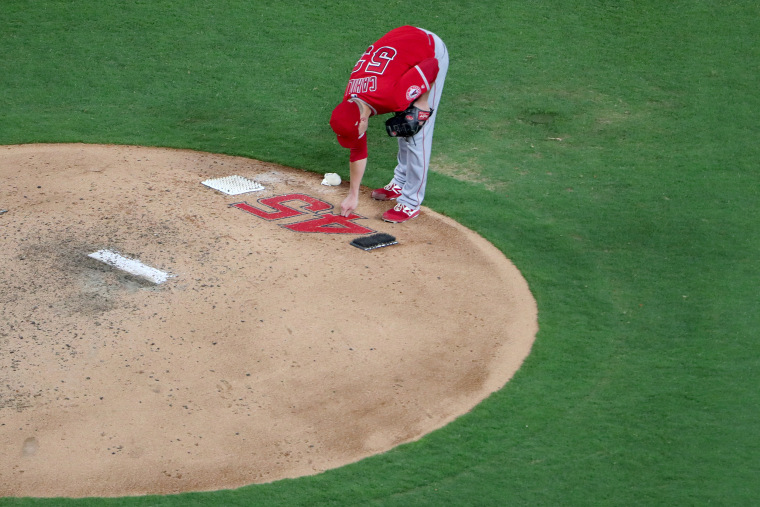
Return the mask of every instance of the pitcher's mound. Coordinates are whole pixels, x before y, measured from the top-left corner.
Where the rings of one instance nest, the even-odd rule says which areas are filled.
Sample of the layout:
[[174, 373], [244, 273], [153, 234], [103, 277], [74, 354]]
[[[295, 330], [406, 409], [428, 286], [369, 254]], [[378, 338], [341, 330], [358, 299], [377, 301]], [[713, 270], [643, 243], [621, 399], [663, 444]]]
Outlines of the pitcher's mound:
[[[336, 212], [348, 186], [321, 186], [321, 176], [247, 159], [186, 151], [117, 146], [26, 145], [0, 148], [0, 226], [2, 236], [0, 292], [0, 496], [117, 496], [222, 489], [318, 473], [415, 440], [466, 412], [510, 379], [530, 350], [537, 330], [537, 308], [525, 280], [504, 255], [475, 233], [428, 209], [407, 224], [387, 224], [379, 218], [392, 203], [371, 201], [365, 188], [355, 218], [341, 219]], [[235, 175], [265, 188], [236, 196], [222, 193], [201, 182]], [[89, 256], [105, 250], [167, 276], [153, 279]], [[352, 239], [379, 232], [394, 235], [399, 243], [367, 252], [349, 245]]]

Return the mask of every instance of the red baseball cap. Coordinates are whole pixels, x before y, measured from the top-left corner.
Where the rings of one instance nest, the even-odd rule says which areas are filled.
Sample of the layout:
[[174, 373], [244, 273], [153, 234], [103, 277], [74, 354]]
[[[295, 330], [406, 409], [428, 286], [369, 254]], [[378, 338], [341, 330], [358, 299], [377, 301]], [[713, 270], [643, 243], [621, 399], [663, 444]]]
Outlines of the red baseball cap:
[[335, 107], [332, 113], [330, 121], [330, 126], [336, 134], [339, 144], [345, 148], [355, 148], [360, 145], [359, 126], [361, 116], [361, 112], [358, 104], [346, 100], [342, 102]]

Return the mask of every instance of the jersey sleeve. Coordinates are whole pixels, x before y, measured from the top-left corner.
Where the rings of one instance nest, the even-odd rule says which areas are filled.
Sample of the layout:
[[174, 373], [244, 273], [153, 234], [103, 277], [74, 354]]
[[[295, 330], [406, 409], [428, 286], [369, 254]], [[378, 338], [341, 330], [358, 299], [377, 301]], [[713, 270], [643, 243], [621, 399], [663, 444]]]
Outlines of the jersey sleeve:
[[395, 111], [401, 111], [405, 109], [421, 95], [429, 91], [437, 76], [439, 69], [438, 60], [435, 58], [427, 58], [411, 68], [401, 76], [395, 89], [393, 100], [396, 107]]
[[350, 148], [349, 162], [353, 162], [364, 159], [368, 158], [367, 136], [365, 133], [359, 140], [356, 146]]

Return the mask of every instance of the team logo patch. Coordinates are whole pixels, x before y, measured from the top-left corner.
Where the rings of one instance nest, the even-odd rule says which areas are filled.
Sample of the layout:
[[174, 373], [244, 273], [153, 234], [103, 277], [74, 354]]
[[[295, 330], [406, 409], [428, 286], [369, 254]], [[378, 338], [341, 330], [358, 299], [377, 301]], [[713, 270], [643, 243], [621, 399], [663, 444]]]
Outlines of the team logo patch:
[[406, 92], [406, 99], [409, 103], [410, 102], [415, 99], [421, 95], [422, 91], [420, 87], [416, 85], [413, 85], [408, 88]]

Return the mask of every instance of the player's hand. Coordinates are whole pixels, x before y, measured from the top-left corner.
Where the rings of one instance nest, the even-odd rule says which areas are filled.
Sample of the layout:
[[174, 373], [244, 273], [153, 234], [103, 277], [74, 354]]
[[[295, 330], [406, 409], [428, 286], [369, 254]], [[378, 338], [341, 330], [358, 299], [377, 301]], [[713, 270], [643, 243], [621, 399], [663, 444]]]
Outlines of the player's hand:
[[358, 196], [349, 195], [342, 201], [341, 206], [341, 216], [348, 217], [358, 206]]

